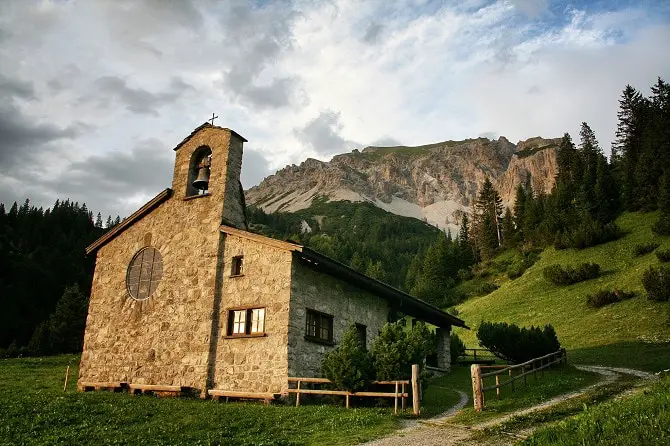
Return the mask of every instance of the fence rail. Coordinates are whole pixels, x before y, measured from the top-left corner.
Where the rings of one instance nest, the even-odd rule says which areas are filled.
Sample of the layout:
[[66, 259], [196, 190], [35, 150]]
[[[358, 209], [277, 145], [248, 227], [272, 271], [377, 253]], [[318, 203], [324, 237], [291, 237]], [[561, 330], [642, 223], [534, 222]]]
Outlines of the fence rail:
[[496, 358], [494, 354], [490, 351], [486, 349], [476, 348], [465, 348], [463, 354], [459, 356], [458, 361], [463, 364], [480, 364], [482, 363], [487, 364], [491, 364], [495, 362]]
[[324, 378], [298, 377], [288, 377], [289, 383], [296, 383], [297, 387], [288, 389], [288, 393], [292, 393], [296, 394], [296, 406], [300, 406], [300, 394], [334, 395], [345, 396], [345, 404], [348, 409], [350, 406], [350, 397], [365, 397], [388, 398], [394, 398], [394, 414], [397, 415], [399, 402], [403, 411], [406, 409], [406, 400], [410, 395], [406, 386], [411, 386], [412, 392], [412, 403], [414, 415], [419, 415], [420, 411], [419, 395], [420, 393], [419, 370], [418, 365], [412, 365], [412, 380], [373, 381], [371, 384], [376, 385], [390, 385], [394, 386], [394, 392], [379, 392], [371, 391], [351, 392], [344, 390], [306, 389], [302, 387], [302, 383], [309, 384], [332, 384], [331, 380]]
[[[536, 380], [538, 371], [544, 376], [544, 369], [558, 363], [567, 363], [567, 357], [565, 349], [561, 349], [557, 351], [519, 364], [507, 366], [503, 365], [483, 365], [473, 364], [471, 367], [471, 374], [473, 389], [473, 397], [474, 407], [476, 411], [480, 411], [484, 409], [485, 405], [485, 392], [495, 389], [498, 401], [500, 398], [500, 389], [505, 386], [510, 385], [514, 393], [516, 380], [523, 379], [524, 385], [527, 385], [527, 375], [533, 374]], [[495, 377], [495, 385], [484, 386], [484, 378]], [[501, 382], [500, 376], [509, 376], [508, 380]], [[482, 373], [482, 370], [491, 370], [489, 369], [497, 370], [492, 372]], [[518, 369], [521, 373], [515, 374]]]

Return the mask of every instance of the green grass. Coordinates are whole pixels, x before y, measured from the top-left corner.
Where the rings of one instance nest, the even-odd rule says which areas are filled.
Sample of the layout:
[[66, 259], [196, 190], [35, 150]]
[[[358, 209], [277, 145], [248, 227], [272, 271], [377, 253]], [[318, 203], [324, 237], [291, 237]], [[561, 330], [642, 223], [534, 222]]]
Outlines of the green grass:
[[[65, 445], [88, 444], [104, 445], [111, 444], [186, 444], [190, 445], [211, 444], [260, 445], [354, 444], [389, 433], [398, 426], [398, 418], [393, 416], [392, 408], [363, 408], [347, 409], [330, 405], [308, 405], [299, 407], [275, 405], [268, 407], [255, 403], [223, 403], [193, 399], [159, 398], [148, 396], [131, 396], [125, 393], [93, 392], [85, 393], [75, 392], [78, 356], [0, 360], [0, 445], [35, 444]], [[67, 364], [71, 366], [68, 392], [63, 394], [63, 380]]]
[[[656, 240], [664, 250], [670, 248], [670, 237], [655, 237], [650, 230], [657, 214], [626, 213], [616, 221], [626, 234], [623, 238], [606, 244], [582, 250], [557, 250], [550, 248], [541, 253], [540, 260], [513, 282], [496, 275], [496, 281], [502, 287], [488, 295], [471, 299], [458, 306], [459, 315], [473, 330], [454, 330], [469, 347], [477, 347], [476, 328], [481, 321], [505, 321], [523, 326], [552, 324], [556, 330], [560, 341], [569, 351], [568, 355], [571, 362], [631, 367], [651, 371], [658, 371], [670, 365], [670, 303], [648, 301], [641, 283], [642, 274], [651, 265], [659, 265], [658, 259], [652, 255], [634, 257], [634, 246]], [[542, 274], [543, 268], [553, 264], [576, 265], [584, 262], [593, 262], [601, 265], [603, 272], [599, 278], [568, 286], [555, 286], [545, 280]], [[586, 296], [601, 289], [618, 289], [637, 292], [636, 297], [598, 309], [591, 309], [586, 302]]]
[[[497, 401], [495, 391], [487, 391], [485, 397], [485, 410], [481, 412], [475, 412], [470, 400], [470, 404], [460, 412], [450, 421], [457, 424], [471, 425], [476, 424], [545, 402], [557, 396], [581, 389], [595, 383], [601, 379], [600, 375], [579, 370], [571, 366], [566, 365], [547, 370], [543, 376], [539, 372], [536, 378], [531, 375], [527, 377], [527, 385], [524, 385], [522, 380], [516, 380], [514, 393], [509, 385], [501, 388], [501, 399]], [[487, 386], [493, 384], [494, 380], [490, 378], [484, 382]], [[473, 392], [470, 387], [469, 396]]]
[[522, 443], [529, 446], [536, 445], [609, 445], [614, 446], [670, 444], [670, 378], [666, 378], [640, 394], [625, 399], [608, 402], [585, 410], [580, 414], [557, 424], [540, 429], [529, 439]]

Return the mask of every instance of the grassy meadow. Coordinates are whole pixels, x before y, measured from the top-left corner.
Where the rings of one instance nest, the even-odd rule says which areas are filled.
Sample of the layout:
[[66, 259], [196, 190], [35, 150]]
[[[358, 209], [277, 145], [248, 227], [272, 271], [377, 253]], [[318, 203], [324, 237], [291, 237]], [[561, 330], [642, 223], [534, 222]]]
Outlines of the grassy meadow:
[[666, 377], [643, 392], [626, 399], [608, 402], [592, 407], [586, 407], [579, 415], [538, 430], [532, 437], [522, 443], [523, 446], [548, 445], [572, 446], [605, 444], [609, 446], [646, 445], [670, 445], [670, 377]]
[[[570, 362], [629, 367], [655, 372], [670, 367], [670, 302], [650, 302], [641, 283], [642, 273], [651, 266], [660, 264], [654, 253], [638, 256], [633, 255], [636, 245], [657, 241], [660, 245], [659, 250], [670, 249], [670, 237], [656, 237], [650, 227], [656, 219], [656, 214], [625, 213], [616, 222], [626, 234], [619, 240], [583, 250], [557, 250], [550, 248], [540, 253], [540, 259], [519, 278], [511, 281], [502, 275], [485, 278], [500, 285], [499, 289], [487, 295], [469, 299], [457, 307], [459, 314], [474, 330], [455, 329], [468, 347], [477, 347], [476, 328], [481, 321], [505, 321], [523, 326], [553, 324], [563, 346], [567, 348]], [[599, 263], [603, 271], [598, 278], [567, 286], [556, 286], [545, 280], [542, 272], [545, 267], [554, 264], [575, 266], [584, 262]], [[586, 296], [602, 289], [619, 289], [637, 292], [635, 298], [596, 309], [586, 305]], [[466, 289], [474, 283], [481, 282], [481, 278], [461, 286]], [[506, 252], [501, 258], [510, 257]]]
[[[277, 405], [267, 407], [258, 403], [221, 403], [210, 400], [166, 398], [147, 396], [131, 396], [126, 393], [94, 392], [82, 393], [76, 391], [76, 383], [78, 356], [58, 356], [56, 357], [6, 359], [0, 362], [0, 445], [40, 444], [59, 445], [91, 444], [100, 445], [124, 444], [151, 445], [167, 444], [202, 445], [230, 444], [243, 445], [336, 445], [355, 444], [389, 433], [399, 425], [399, 419], [393, 415], [392, 407], [347, 409], [333, 405], [304, 405], [300, 407]], [[67, 364], [71, 373], [67, 392], [63, 394], [63, 381]]]

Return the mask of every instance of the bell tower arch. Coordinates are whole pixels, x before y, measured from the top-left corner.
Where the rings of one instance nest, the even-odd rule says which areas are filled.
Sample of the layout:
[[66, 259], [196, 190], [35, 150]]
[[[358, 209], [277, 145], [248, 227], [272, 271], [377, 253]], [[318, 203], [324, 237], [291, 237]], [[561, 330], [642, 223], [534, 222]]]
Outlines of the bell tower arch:
[[184, 201], [187, 206], [205, 206], [212, 212], [216, 209], [221, 223], [243, 229], [247, 229], [247, 225], [243, 192], [240, 180], [243, 150], [243, 144], [247, 140], [232, 130], [206, 123], [197, 128], [174, 149], [176, 153], [172, 187], [175, 199]]

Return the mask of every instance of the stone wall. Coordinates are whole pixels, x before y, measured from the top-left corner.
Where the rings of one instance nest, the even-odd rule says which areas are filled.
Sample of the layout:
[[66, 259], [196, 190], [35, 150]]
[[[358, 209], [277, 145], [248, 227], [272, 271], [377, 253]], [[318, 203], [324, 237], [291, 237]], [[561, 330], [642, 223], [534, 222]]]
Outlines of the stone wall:
[[329, 275], [317, 272], [296, 258], [293, 262], [291, 288], [290, 317], [288, 339], [288, 376], [309, 377], [321, 377], [321, 365], [324, 354], [335, 347], [313, 342], [305, 339], [306, 321], [306, 308], [333, 315], [333, 339], [336, 344], [340, 341], [345, 330], [355, 322], [366, 326], [366, 342], [369, 349], [374, 338], [377, 337], [383, 326], [387, 322], [389, 307], [386, 301], [376, 296], [361, 290]]
[[[279, 393], [286, 388], [289, 305], [291, 290], [291, 252], [270, 246], [238, 236], [226, 234], [224, 245], [221, 315], [219, 324], [220, 332], [217, 351], [213, 386], [218, 389], [238, 391]], [[265, 336], [257, 337], [227, 338], [227, 309], [240, 307], [255, 308], [265, 308]], [[231, 261], [234, 256], [243, 256], [243, 276], [231, 277]]]
[[[191, 386], [202, 389], [206, 381], [217, 273], [221, 234], [219, 230], [223, 213], [224, 189], [231, 131], [215, 128], [203, 128], [176, 152], [172, 197], [132, 225], [98, 250], [90, 300], [79, 378], [80, 382], [122, 381], [136, 383]], [[136, 301], [129, 296], [126, 287], [127, 268], [134, 255], [144, 246], [152, 246], [162, 254], [163, 276], [155, 292], [146, 301]], [[184, 200], [191, 154], [203, 144], [212, 148], [212, 167], [210, 179], [210, 195]]]
[[226, 179], [223, 221], [228, 225], [243, 229], [247, 229], [247, 224], [245, 215], [243, 191], [240, 180], [243, 152], [242, 148], [243, 142], [239, 136], [233, 134], [230, 143], [230, 148], [226, 168]]

